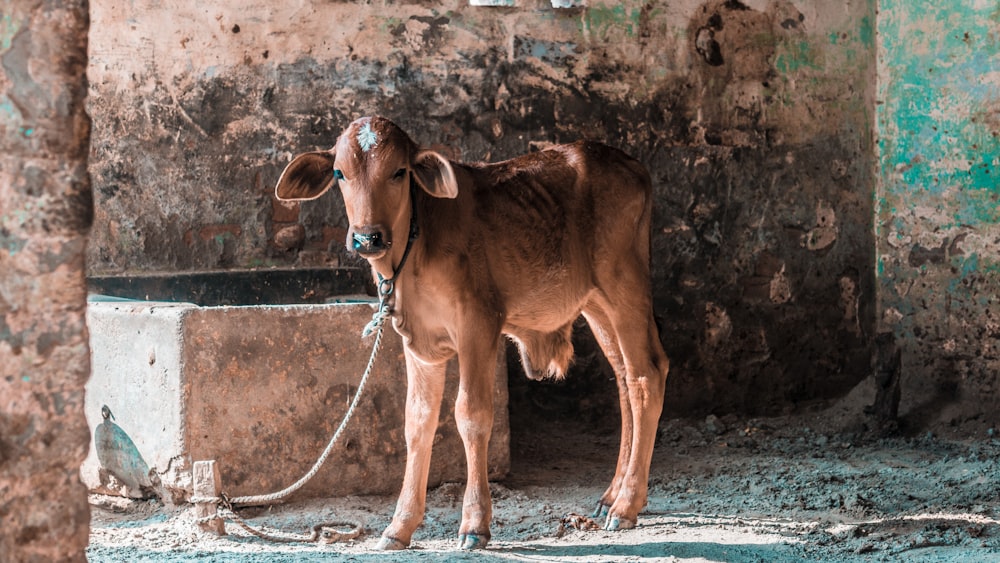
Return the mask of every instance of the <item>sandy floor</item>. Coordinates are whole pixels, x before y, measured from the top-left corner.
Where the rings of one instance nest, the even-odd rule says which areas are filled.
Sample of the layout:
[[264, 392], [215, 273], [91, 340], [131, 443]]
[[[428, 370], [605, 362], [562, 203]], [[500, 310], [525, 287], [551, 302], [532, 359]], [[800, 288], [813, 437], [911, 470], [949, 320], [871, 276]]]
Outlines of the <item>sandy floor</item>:
[[91, 562], [154, 561], [272, 562], [279, 561], [767, 561], [1000, 561], [1000, 437], [973, 419], [949, 429], [909, 436], [879, 437], [866, 430], [861, 399], [849, 397], [825, 411], [782, 418], [663, 421], [653, 464], [649, 504], [636, 529], [617, 533], [579, 530], [564, 523], [567, 513], [587, 514], [611, 477], [618, 443], [613, 433], [581, 435], [578, 428], [556, 428], [546, 434], [513, 434], [512, 470], [508, 478], [493, 485], [494, 516], [493, 539], [486, 552], [464, 553], [455, 548], [463, 485], [448, 483], [429, 492], [427, 516], [409, 551], [388, 554], [371, 551], [393, 511], [393, 497], [354, 497], [317, 500], [242, 512], [250, 523], [298, 534], [323, 521], [352, 519], [364, 522], [366, 533], [354, 542], [333, 545], [268, 543], [229, 525], [230, 535], [219, 538], [199, 532], [189, 511], [162, 507], [159, 503], [94, 497], [93, 528], [88, 556]]

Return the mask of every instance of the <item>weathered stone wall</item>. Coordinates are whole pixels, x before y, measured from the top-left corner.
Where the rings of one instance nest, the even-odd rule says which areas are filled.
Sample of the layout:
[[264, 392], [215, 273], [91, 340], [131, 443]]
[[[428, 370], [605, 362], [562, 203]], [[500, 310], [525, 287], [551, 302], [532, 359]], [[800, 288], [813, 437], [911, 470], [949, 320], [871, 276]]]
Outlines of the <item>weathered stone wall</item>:
[[674, 363], [667, 406], [673, 414], [713, 411], [774, 412], [796, 402], [841, 393], [867, 374], [874, 298], [872, 213], [875, 1], [832, 3], [780, 0], [591, 1], [585, 9], [553, 9], [548, 1], [525, 0], [513, 8], [470, 7], [464, 2], [390, 2], [314, 4], [159, 2], [140, 0], [125, 5], [100, 1], [93, 6], [90, 76], [95, 127], [91, 169], [95, 179], [96, 225], [87, 263], [94, 274], [339, 263], [345, 224], [337, 194], [300, 207], [279, 205], [270, 195], [277, 176], [294, 153], [332, 145], [342, 126], [364, 114], [384, 114], [408, 130], [417, 140], [459, 159], [501, 159], [554, 143], [589, 137], [623, 148], [648, 164], [656, 183], [654, 282], [657, 309], [665, 324], [664, 341]]
[[90, 125], [84, 109], [88, 13], [86, 1], [53, 3], [39, 0], [6, 0], [0, 3], [0, 524], [0, 561], [84, 561], [89, 521], [86, 491], [79, 479], [79, 467], [86, 453], [88, 433], [83, 411], [83, 386], [90, 371], [85, 318], [84, 246], [92, 215], [90, 185], [86, 167]]
[[1000, 10], [995, 2], [910, 3], [897, 0], [881, 0], [878, 20], [880, 49], [877, 124], [880, 174], [877, 207], [878, 282], [880, 330], [893, 331], [903, 351], [903, 413], [915, 422], [952, 423], [978, 418], [988, 425], [996, 424], [1000, 395], [996, 374], [1000, 371], [1000, 303], [997, 296], [1000, 289], [1000, 205]]

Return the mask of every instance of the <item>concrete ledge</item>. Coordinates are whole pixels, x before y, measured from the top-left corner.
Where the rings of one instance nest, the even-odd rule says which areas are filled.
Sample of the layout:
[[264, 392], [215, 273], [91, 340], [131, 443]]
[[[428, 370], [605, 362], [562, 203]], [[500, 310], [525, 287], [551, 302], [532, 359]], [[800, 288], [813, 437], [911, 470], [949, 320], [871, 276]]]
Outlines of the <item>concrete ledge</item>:
[[[311, 467], [342, 419], [368, 361], [373, 338], [362, 340], [359, 333], [374, 311], [373, 304], [341, 304], [226, 307], [200, 307], [188, 304], [92, 300], [88, 309], [93, 369], [86, 396], [86, 410], [91, 430], [100, 436], [117, 427], [116, 436], [128, 436], [103, 449], [127, 450], [131, 441], [134, 450], [125, 470], [134, 474], [117, 476], [100, 462], [122, 458], [122, 451], [99, 454], [94, 440], [81, 473], [90, 490], [142, 497], [144, 488], [152, 489], [167, 502], [178, 503], [190, 499], [192, 461], [217, 459], [222, 473], [222, 490], [230, 496], [275, 492], [291, 484]], [[405, 367], [400, 337], [387, 328], [373, 374], [353, 419], [323, 469], [292, 498], [399, 492], [405, 461], [404, 421]], [[457, 368], [451, 363], [432, 462], [430, 484], [465, 480], [464, 450], [454, 422], [453, 406], [457, 390]], [[509, 470], [509, 434], [506, 371], [502, 356], [498, 359], [494, 426], [489, 459], [491, 478], [500, 478]], [[115, 420], [102, 420], [101, 407], [107, 404]], [[152, 476], [144, 482], [140, 474], [144, 462]]]

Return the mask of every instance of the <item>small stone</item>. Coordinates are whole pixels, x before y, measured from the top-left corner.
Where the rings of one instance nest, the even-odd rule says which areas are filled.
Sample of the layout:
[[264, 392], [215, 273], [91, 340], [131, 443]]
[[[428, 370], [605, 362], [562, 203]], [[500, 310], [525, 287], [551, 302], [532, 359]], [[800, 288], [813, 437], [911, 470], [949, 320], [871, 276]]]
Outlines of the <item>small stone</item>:
[[705, 420], [706, 429], [711, 433], [716, 435], [720, 435], [724, 433], [727, 429], [725, 424], [715, 415], [708, 415]]
[[279, 248], [283, 250], [289, 250], [301, 247], [305, 239], [305, 228], [300, 224], [294, 224], [282, 228], [277, 231], [274, 236], [274, 244]]

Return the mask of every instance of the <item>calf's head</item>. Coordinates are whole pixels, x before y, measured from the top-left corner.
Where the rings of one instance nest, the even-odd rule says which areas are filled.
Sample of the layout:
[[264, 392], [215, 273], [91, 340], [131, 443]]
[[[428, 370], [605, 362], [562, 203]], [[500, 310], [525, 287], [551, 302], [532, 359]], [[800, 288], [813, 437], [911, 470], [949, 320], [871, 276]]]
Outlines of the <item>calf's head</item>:
[[[377, 117], [354, 120], [340, 136], [333, 149], [301, 154], [295, 157], [284, 170], [276, 186], [276, 197], [283, 201], [300, 201], [318, 198], [335, 185], [341, 189], [349, 222], [347, 248], [365, 258], [384, 275], [392, 276], [393, 260], [398, 260], [409, 233], [413, 207], [412, 190], [417, 187], [437, 198], [455, 198], [459, 193], [454, 171], [448, 160], [434, 151], [420, 149], [405, 132], [389, 120]], [[395, 253], [393, 244], [402, 240]]]

